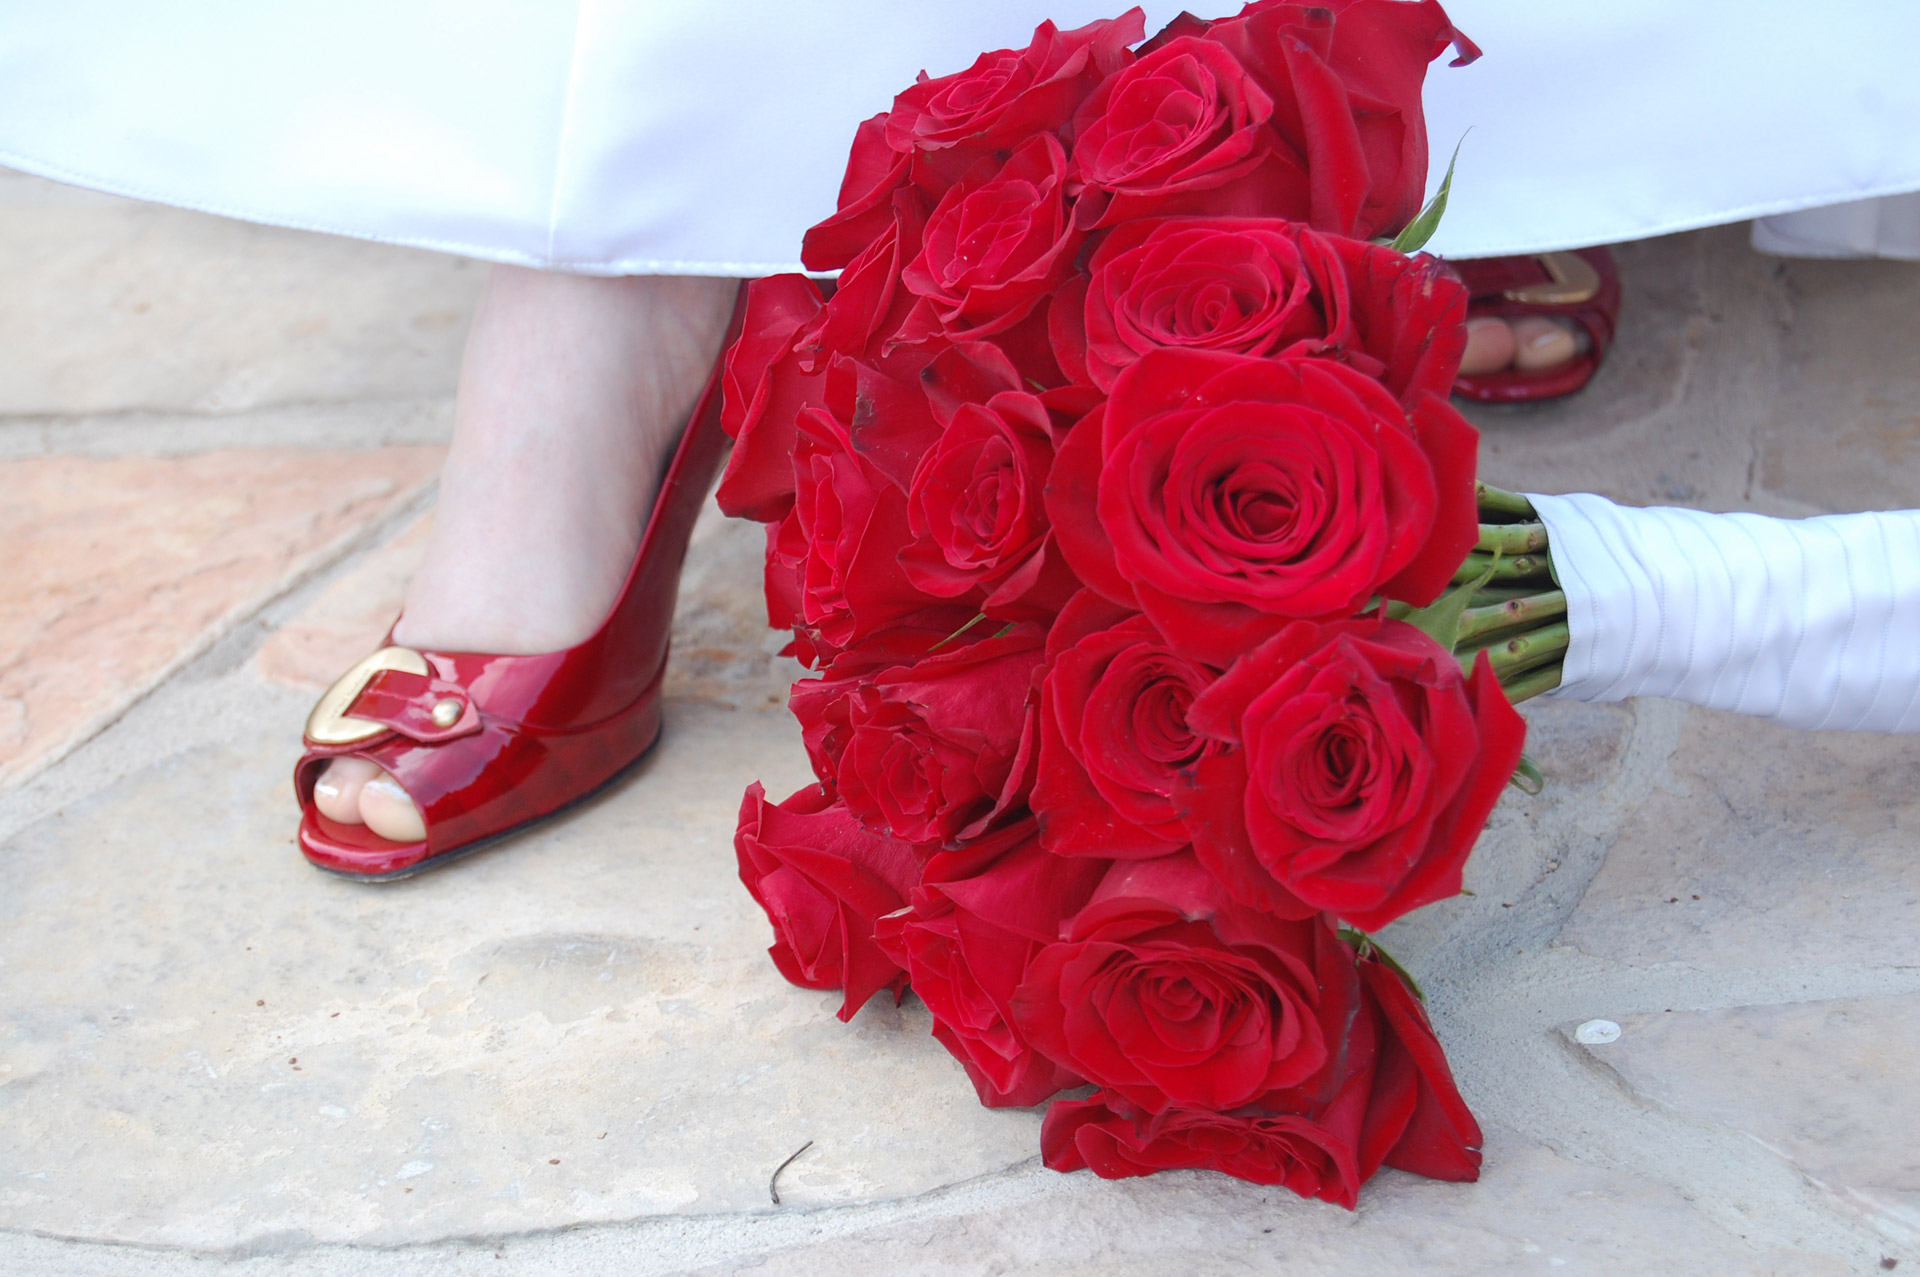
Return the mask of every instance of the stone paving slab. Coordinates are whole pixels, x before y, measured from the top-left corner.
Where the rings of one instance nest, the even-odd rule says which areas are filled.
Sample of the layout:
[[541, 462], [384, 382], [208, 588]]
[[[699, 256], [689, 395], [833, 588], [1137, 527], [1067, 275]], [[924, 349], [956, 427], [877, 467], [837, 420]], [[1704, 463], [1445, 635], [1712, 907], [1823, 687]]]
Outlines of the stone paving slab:
[[364, 1274], [370, 1277], [521, 1272], [733, 1275], [879, 1272], [910, 1277], [992, 1277], [1008, 1273], [1133, 1277], [1262, 1273], [1459, 1273], [1551, 1277], [1628, 1273], [1713, 1277], [1734, 1273], [1787, 1277], [1835, 1277], [1878, 1268], [1791, 1246], [1743, 1247], [1701, 1216], [1682, 1191], [1569, 1159], [1496, 1125], [1488, 1130], [1489, 1171], [1473, 1195], [1389, 1170], [1376, 1179], [1357, 1213], [1213, 1176], [1183, 1172], [1116, 1184], [1056, 1175], [1030, 1163], [998, 1176], [885, 1206], [702, 1219], [658, 1219], [616, 1226], [391, 1248], [313, 1246], [286, 1235], [219, 1256], [74, 1244], [50, 1238], [22, 1237], [0, 1259], [0, 1274], [202, 1274]]
[[727, 815], [756, 774], [789, 791], [808, 779], [796, 732], [782, 716], [673, 702], [667, 740], [617, 792], [462, 867], [382, 889], [319, 875], [290, 846], [287, 738], [297, 732], [305, 698], [261, 690], [257, 726], [224, 746], [172, 757], [13, 836], [0, 854], [0, 933], [10, 1006], [0, 1096], [0, 1226], [218, 1251], [278, 1233], [380, 1244], [676, 1212], [740, 1211], [765, 1202], [770, 1169], [810, 1137], [819, 1150], [785, 1174], [785, 1196], [799, 1207], [911, 1195], [1022, 1161], [1038, 1139], [1035, 1115], [980, 1110], [917, 1006], [868, 1014], [850, 1031], [831, 1017], [838, 997], [790, 989], [765, 960], [766, 926], [734, 877]]
[[1634, 965], [1678, 961], [1703, 970], [1850, 963], [1920, 968], [1920, 751], [1913, 738], [1836, 732], [1803, 733], [1731, 715], [1689, 714], [1673, 755], [1646, 802], [1623, 823], [1608, 856], [1558, 940], [1593, 955]]
[[463, 259], [245, 223], [86, 192], [0, 169], [0, 270], [8, 300], [0, 312], [0, 414], [19, 416], [173, 411], [230, 414], [278, 404], [410, 397], [438, 393], [453, 385], [468, 316], [484, 279], [485, 266]]
[[378, 647], [400, 612], [409, 579], [425, 553], [431, 514], [423, 514], [390, 540], [371, 549], [348, 570], [337, 575], [291, 619], [271, 632], [254, 657], [257, 669], [267, 679], [316, 694], [329, 686], [351, 665]]
[[7, 578], [0, 600], [0, 781], [29, 773], [110, 721], [184, 659], [345, 549], [364, 529], [425, 496], [442, 452], [433, 446], [371, 450], [252, 449], [167, 458], [43, 456], [0, 462], [0, 556]]
[[1920, 1148], [1911, 1123], [1896, 1120], [1914, 1106], [1915, 1062], [1920, 1059], [1920, 997], [1910, 995], [1636, 1016], [1623, 1021], [1620, 1041], [1589, 1049], [1648, 1102], [1709, 1117], [1748, 1134], [1760, 1148], [1787, 1158], [1840, 1209], [1858, 1212], [1879, 1232], [1908, 1252], [1920, 1245]]
[[[781, 793], [807, 779], [792, 727], [776, 707], [791, 669], [758, 623], [758, 529], [705, 516], [676, 623], [669, 740], [628, 783], [519, 842], [387, 890], [324, 879], [297, 858], [287, 776], [310, 691], [389, 620], [417, 538], [392, 503], [342, 518], [345, 556], [264, 588], [172, 648], [172, 669], [60, 762], [0, 786], [0, 1273], [774, 1272], [1865, 1273], [1918, 1264], [1911, 1023], [1920, 988], [1911, 833], [1914, 742], [1789, 732], [1667, 703], [1528, 706], [1532, 749], [1552, 783], [1538, 799], [1509, 794], [1476, 851], [1464, 895], [1394, 927], [1390, 943], [1421, 975], [1463, 1091], [1489, 1131], [1486, 1177], [1471, 1187], [1384, 1173], [1354, 1214], [1206, 1174], [1113, 1185], [1036, 1166], [1037, 1113], [982, 1111], [912, 1000], [837, 1023], [831, 997], [786, 987], [764, 958], [768, 929], [732, 876], [732, 814], [747, 779]], [[0, 221], [56, 253], [0, 252], [0, 288], [45, 300], [32, 370], [0, 351], [0, 460], [124, 459], [134, 468], [241, 448], [266, 467], [278, 449], [369, 457], [443, 434], [458, 328], [411, 330], [416, 296], [467, 306], [477, 278], [419, 254], [224, 224], [0, 177]], [[1789, 514], [1920, 502], [1908, 453], [1920, 404], [1905, 317], [1920, 307], [1920, 267], [1759, 259], [1733, 227], [1622, 247], [1627, 302], [1620, 343], [1587, 393], [1544, 409], [1479, 411], [1487, 475], [1510, 486]], [[113, 287], [118, 279], [275, 280], [240, 326], [213, 289], [182, 300], [169, 365], [106, 368], [149, 348]], [[766, 1199], [766, 1176], [806, 1138], [817, 1143], [781, 1177], [782, 1206]], [[1617, 1042], [1581, 1045], [1575, 1027], [1601, 1017], [1621, 1026]], [[84, 390], [93, 359], [111, 393]]]

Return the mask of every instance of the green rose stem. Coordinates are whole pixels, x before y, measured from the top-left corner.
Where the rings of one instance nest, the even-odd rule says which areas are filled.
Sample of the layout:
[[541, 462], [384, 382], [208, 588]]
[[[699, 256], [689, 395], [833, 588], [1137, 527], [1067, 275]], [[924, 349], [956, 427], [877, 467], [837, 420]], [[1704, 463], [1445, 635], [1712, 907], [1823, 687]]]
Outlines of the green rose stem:
[[1470, 606], [1463, 612], [1458, 641], [1465, 643], [1504, 630], [1531, 625], [1536, 622], [1565, 616], [1568, 604], [1565, 594], [1557, 589], [1545, 593], [1516, 595], [1490, 605]]
[[1490, 572], [1492, 582], [1507, 582], [1534, 579], [1550, 581], [1549, 559], [1545, 552], [1508, 557], [1476, 551], [1471, 552], [1452, 578], [1452, 584], [1462, 584], [1476, 579]]
[[1549, 543], [1544, 523], [1536, 523], [1482, 524], [1476, 550], [1489, 553], [1497, 552], [1506, 557], [1519, 556], [1546, 550]]
[[1563, 657], [1569, 642], [1568, 626], [1562, 622], [1525, 633], [1499, 639], [1480, 647], [1456, 648], [1456, 656], [1465, 672], [1470, 672], [1479, 651], [1486, 651], [1495, 674], [1505, 685], [1512, 677]]
[[1537, 517], [1536, 512], [1525, 496], [1498, 488], [1481, 481], [1476, 483], [1476, 502], [1483, 517], [1493, 516], [1495, 522], [1508, 522], [1532, 520]]
[[1541, 583], [1489, 584], [1477, 588], [1470, 599], [1470, 606], [1474, 608], [1492, 606], [1518, 599], [1532, 598], [1541, 594]]
[[1460, 615], [1454, 649], [1464, 669], [1470, 669], [1474, 657], [1483, 649], [1510, 702], [1517, 704], [1558, 687], [1569, 638], [1566, 595], [1554, 586], [1548, 531], [1529, 500], [1523, 495], [1482, 482], [1476, 483], [1476, 501], [1481, 521], [1477, 544], [1453, 578], [1455, 584], [1479, 582]]
[[1562, 669], [1559, 661], [1517, 676], [1502, 685], [1511, 703], [1517, 704], [1531, 698], [1548, 692], [1559, 686], [1562, 678]]

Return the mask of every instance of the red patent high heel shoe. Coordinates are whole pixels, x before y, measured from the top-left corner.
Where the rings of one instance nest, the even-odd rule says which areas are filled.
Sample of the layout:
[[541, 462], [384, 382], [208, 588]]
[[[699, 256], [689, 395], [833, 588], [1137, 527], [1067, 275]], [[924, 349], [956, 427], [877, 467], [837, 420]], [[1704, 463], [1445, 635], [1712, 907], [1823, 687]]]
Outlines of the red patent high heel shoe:
[[1563, 317], [1584, 332], [1586, 347], [1565, 363], [1539, 370], [1512, 368], [1457, 377], [1453, 393], [1480, 402], [1515, 403], [1562, 397], [1583, 388], [1596, 372], [1613, 338], [1621, 299], [1620, 280], [1611, 254], [1604, 247], [1522, 256], [1451, 261], [1446, 264], [1469, 289], [1468, 319], [1495, 316], [1511, 319], [1534, 315]]
[[[721, 423], [721, 356], [706, 384], [662, 480], [633, 565], [611, 612], [593, 635], [571, 649], [536, 655], [510, 656], [413, 650], [390, 643], [345, 673], [317, 702], [304, 730], [306, 751], [294, 770], [295, 789], [303, 812], [297, 840], [305, 857], [319, 868], [365, 881], [389, 881], [466, 854], [551, 815], [601, 788], [643, 755], [659, 736], [661, 688], [679, 579], [692, 527], [727, 451]], [[391, 843], [362, 826], [337, 823], [318, 812], [313, 789], [326, 762], [346, 755], [368, 759], [389, 773], [420, 809], [426, 838], [411, 844]], [[742, 324], [744, 284], [722, 350], [731, 346]]]

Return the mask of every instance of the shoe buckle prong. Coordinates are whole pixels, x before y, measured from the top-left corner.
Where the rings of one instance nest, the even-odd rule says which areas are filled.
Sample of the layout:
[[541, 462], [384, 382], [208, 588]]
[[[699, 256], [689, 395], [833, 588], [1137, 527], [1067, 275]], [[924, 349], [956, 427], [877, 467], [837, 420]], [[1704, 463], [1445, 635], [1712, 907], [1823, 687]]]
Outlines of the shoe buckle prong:
[[373, 653], [349, 669], [326, 690], [310, 712], [305, 729], [305, 737], [315, 745], [330, 746], [352, 744], [389, 731], [384, 724], [349, 716], [346, 712], [376, 674], [389, 669], [428, 677], [431, 672], [427, 661], [418, 651], [400, 646], [387, 646]]
[[1506, 289], [1502, 294], [1508, 301], [1531, 305], [1578, 305], [1592, 300], [1600, 290], [1601, 279], [1594, 267], [1575, 252], [1560, 251], [1537, 254], [1536, 259], [1550, 276], [1550, 280]]

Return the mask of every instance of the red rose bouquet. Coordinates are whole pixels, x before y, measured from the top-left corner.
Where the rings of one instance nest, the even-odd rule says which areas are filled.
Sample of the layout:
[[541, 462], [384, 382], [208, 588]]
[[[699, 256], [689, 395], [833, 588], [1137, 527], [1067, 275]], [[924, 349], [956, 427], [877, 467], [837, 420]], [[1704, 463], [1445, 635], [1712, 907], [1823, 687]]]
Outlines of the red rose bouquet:
[[915, 84], [857, 131], [836, 213], [805, 237], [806, 265], [838, 280], [760, 279], [726, 368], [726, 422], [737, 443], [718, 495], [725, 511], [765, 522], [768, 614], [815, 676], [794, 684], [791, 704], [819, 783], [776, 804], [750, 788], [736, 837], [742, 877], [775, 926], [774, 962], [795, 984], [845, 990], [844, 1019], [880, 990], [916, 990], [986, 1105], [1036, 1105], [1071, 1087], [1093, 1090], [1052, 1104], [1041, 1134], [1047, 1164], [1114, 1177], [1201, 1166], [1348, 1205], [1382, 1164], [1455, 1180], [1477, 1176], [1480, 1139], [1410, 981], [1365, 933], [1460, 890], [1464, 860], [1521, 757], [1523, 725], [1511, 702], [1553, 686], [1565, 637], [1525, 501], [1475, 484], [1477, 433], [1445, 401], [1464, 346], [1465, 291], [1435, 259], [1408, 254], [1439, 211], [1419, 212], [1428, 155], [1419, 95], [1427, 64], [1450, 44], [1474, 56], [1435, 0], [1260, 0], [1227, 21], [1181, 18], [1145, 43], [1140, 11], [1069, 32], [1042, 23], [1028, 48], [985, 54], [967, 72]]

